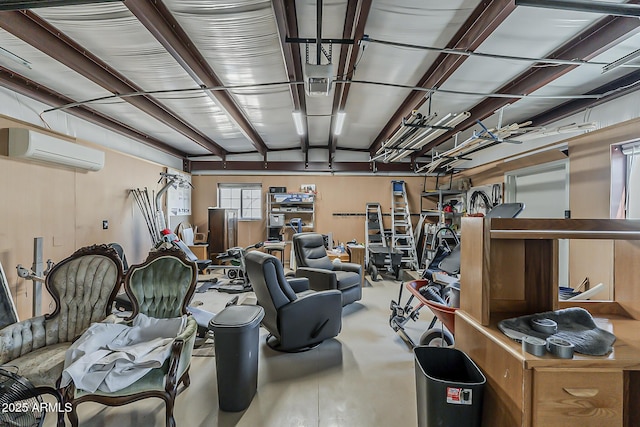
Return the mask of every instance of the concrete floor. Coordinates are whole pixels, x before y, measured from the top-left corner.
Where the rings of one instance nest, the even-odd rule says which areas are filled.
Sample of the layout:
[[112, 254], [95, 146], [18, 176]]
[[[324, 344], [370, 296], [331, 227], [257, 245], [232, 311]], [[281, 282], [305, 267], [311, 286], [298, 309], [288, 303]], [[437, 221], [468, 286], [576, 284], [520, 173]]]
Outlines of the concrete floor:
[[[212, 349], [200, 348], [192, 359], [190, 387], [181, 390], [177, 398], [174, 413], [178, 427], [219, 426], [266, 426], [343, 427], [398, 426], [408, 427], [417, 425], [416, 400], [413, 354], [409, 347], [389, 325], [390, 301], [397, 298], [400, 282], [385, 280], [369, 283], [363, 288], [363, 299], [344, 308], [342, 331], [337, 338], [326, 341], [313, 350], [292, 354], [275, 352], [265, 345], [267, 331], [260, 328], [258, 390], [250, 406], [243, 412], [234, 413], [219, 411], [215, 361]], [[79, 408], [80, 425], [87, 427], [164, 426], [165, 409], [161, 400], [148, 399], [121, 407], [111, 408], [91, 403], [82, 404]], [[202, 308], [212, 311], [219, 311], [233, 295], [211, 291], [194, 295], [194, 300], [203, 302]], [[410, 321], [407, 325], [408, 334], [416, 341], [426, 329], [433, 314], [425, 307], [418, 321]], [[252, 293], [241, 294], [241, 302], [248, 305], [256, 301]], [[45, 420], [45, 426], [53, 426], [55, 417], [49, 413]], [[403, 302], [408, 298], [405, 291]]]

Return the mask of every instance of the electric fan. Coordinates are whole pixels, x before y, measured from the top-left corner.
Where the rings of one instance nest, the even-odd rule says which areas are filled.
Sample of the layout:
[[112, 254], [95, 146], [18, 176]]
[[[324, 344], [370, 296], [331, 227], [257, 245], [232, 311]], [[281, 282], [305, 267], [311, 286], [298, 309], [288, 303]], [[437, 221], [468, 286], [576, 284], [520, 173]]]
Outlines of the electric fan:
[[0, 426], [14, 427], [38, 427], [42, 425], [45, 413], [43, 407], [41, 393], [47, 391], [34, 387], [27, 379], [6, 370], [0, 368]]

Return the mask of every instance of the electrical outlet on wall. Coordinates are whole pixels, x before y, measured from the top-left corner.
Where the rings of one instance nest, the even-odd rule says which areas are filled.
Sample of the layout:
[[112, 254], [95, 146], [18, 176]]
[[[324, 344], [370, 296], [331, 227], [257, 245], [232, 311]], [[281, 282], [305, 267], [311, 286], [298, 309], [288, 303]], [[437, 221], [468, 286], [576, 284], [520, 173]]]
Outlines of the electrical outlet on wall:
[[108, 220], [103, 220], [102, 223], [102, 227], [105, 231], [106, 230], [109, 228], [109, 224]]

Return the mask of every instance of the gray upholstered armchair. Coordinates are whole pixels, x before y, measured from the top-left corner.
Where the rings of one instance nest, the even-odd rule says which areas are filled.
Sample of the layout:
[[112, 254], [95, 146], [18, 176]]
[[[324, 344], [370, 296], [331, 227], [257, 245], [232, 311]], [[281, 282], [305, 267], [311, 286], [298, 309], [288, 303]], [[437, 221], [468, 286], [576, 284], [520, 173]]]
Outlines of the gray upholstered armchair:
[[323, 341], [337, 336], [341, 329], [342, 308], [340, 291], [332, 290], [316, 292], [309, 289], [309, 282], [306, 278], [286, 280], [281, 262], [276, 257], [257, 251], [250, 251], [245, 258], [247, 273], [257, 298], [258, 304], [264, 308], [265, 314], [262, 324], [271, 333], [267, 338], [267, 343], [271, 348], [281, 351], [302, 351], [312, 348]]
[[[151, 318], [162, 319], [177, 318], [187, 313], [187, 304], [191, 299], [195, 290], [197, 275], [197, 267], [194, 262], [187, 260], [183, 252], [175, 247], [151, 252], [146, 260], [141, 264], [130, 266], [125, 278], [125, 290], [133, 305], [132, 316], [125, 321], [132, 321], [140, 312]], [[160, 368], [155, 368], [129, 386], [117, 391], [105, 392], [98, 390], [92, 393], [76, 388], [72, 381], [64, 390], [65, 400], [72, 404], [72, 410], [68, 415], [72, 425], [77, 427], [78, 423], [76, 408], [81, 402], [90, 401], [112, 406], [119, 406], [145, 398], [153, 397], [163, 399], [166, 405], [166, 427], [176, 427], [173, 411], [174, 402], [179, 384], [190, 385], [189, 370], [192, 352], [196, 337], [197, 325], [192, 316], [188, 316], [185, 329], [172, 341], [170, 356]]]
[[311, 289], [318, 290], [338, 289], [342, 294], [342, 306], [346, 305], [361, 299], [362, 295], [361, 285], [362, 281], [362, 273], [360, 264], [348, 263], [333, 263], [327, 255], [324, 245], [324, 240], [321, 234], [308, 232], [309, 233], [298, 233], [293, 236], [293, 246], [297, 266], [296, 277], [305, 277], [309, 279]]

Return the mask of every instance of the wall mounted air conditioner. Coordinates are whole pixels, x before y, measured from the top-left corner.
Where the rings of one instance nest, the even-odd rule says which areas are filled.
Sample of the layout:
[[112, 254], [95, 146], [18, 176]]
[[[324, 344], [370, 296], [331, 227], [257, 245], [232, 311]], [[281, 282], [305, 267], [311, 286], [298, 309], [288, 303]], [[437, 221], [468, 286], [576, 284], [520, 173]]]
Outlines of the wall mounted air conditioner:
[[8, 128], [8, 153], [9, 157], [19, 158], [40, 161], [80, 169], [94, 171], [99, 171], [104, 167], [105, 155], [102, 151], [90, 148], [71, 142], [60, 139], [50, 135], [23, 128]]

